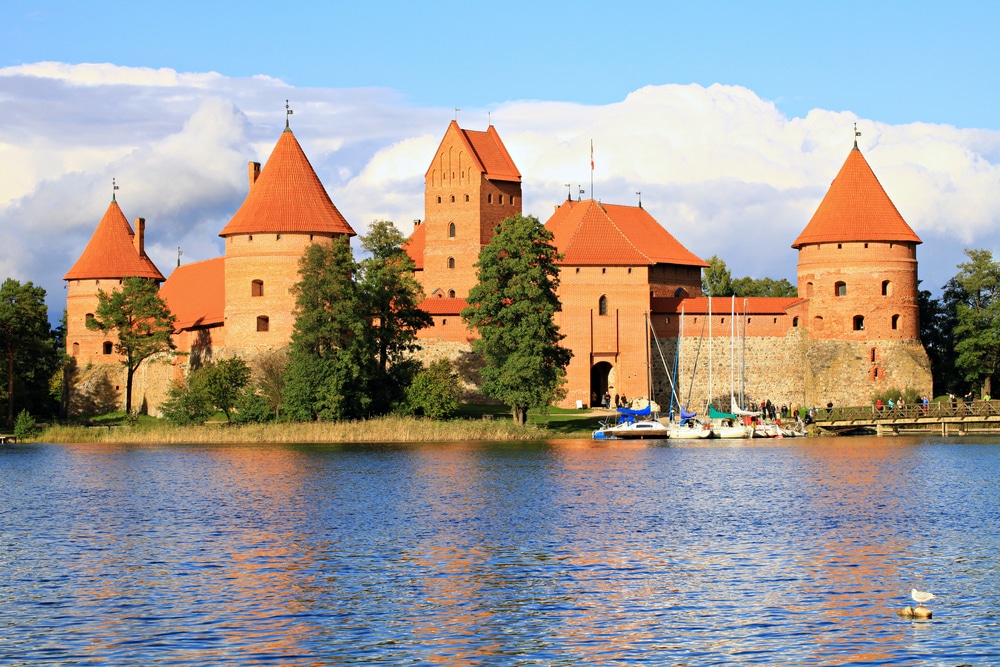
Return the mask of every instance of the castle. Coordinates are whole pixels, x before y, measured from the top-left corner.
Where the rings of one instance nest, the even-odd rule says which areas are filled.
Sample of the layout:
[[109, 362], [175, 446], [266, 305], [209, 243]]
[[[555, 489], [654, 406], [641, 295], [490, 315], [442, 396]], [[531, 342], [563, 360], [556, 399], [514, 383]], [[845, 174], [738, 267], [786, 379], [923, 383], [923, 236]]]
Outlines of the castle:
[[[798, 251], [798, 298], [702, 298], [701, 270], [709, 265], [686, 248], [643, 208], [567, 199], [545, 223], [561, 256], [558, 324], [572, 355], [561, 406], [578, 407], [602, 402], [606, 393], [653, 398], [665, 404], [673, 393], [684, 405], [727, 407], [735, 383], [738, 345], [740, 387], [753, 398], [792, 405], [865, 404], [877, 392], [894, 388], [931, 393], [930, 363], [919, 339], [916, 247], [921, 242], [893, 205], [855, 143], [816, 212], [791, 247]], [[120, 393], [123, 373], [110, 336], [85, 328], [96, 309], [98, 289], [114, 288], [126, 276], [143, 276], [162, 283], [161, 293], [178, 319], [174, 340], [180, 354], [141, 366], [133, 401], [155, 413], [173, 379], [207, 361], [238, 355], [248, 360], [288, 344], [294, 322], [291, 286], [298, 281], [298, 262], [307, 245], [355, 233], [336, 208], [287, 124], [265, 166], [250, 162], [248, 196], [220, 234], [225, 240], [225, 256], [177, 267], [166, 281], [144, 252], [145, 220], [137, 218], [132, 229], [114, 198], [78, 261], [67, 274], [67, 352], [84, 372], [71, 387], [71, 399], [93, 389], [96, 375]], [[495, 128], [468, 131], [451, 121], [425, 175], [425, 213], [405, 244], [426, 297], [422, 307], [432, 315], [434, 326], [420, 332], [423, 358], [467, 359], [475, 333], [467, 329], [459, 315], [476, 280], [475, 262], [499, 221], [522, 212], [521, 175]]]

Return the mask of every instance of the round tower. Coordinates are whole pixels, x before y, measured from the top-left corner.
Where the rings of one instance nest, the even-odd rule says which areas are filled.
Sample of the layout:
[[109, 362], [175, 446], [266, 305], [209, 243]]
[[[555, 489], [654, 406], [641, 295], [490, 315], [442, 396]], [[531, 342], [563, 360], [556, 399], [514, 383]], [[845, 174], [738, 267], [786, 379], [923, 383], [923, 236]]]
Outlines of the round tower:
[[293, 329], [295, 301], [289, 290], [299, 281], [299, 261], [309, 244], [327, 242], [338, 236], [352, 236], [356, 234], [331, 200], [291, 130], [287, 125], [264, 167], [252, 161], [249, 165], [250, 190], [244, 202], [219, 235], [225, 239], [225, 314], [226, 344], [233, 353], [248, 355], [288, 344]]

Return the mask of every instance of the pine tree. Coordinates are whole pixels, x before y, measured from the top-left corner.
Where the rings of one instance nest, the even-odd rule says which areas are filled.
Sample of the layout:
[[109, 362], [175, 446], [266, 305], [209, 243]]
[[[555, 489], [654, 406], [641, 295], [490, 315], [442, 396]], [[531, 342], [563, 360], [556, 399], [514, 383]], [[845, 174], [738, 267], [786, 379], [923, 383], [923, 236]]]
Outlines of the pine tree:
[[[6, 422], [8, 428], [13, 426], [14, 419], [15, 391], [17, 386], [37, 395], [47, 391], [48, 382], [58, 366], [59, 355], [54, 334], [49, 323], [44, 289], [29, 282], [22, 285], [19, 281], [9, 278], [0, 287], [0, 347], [6, 358], [6, 397], [7, 401]], [[42, 406], [33, 406], [37, 412]]]
[[476, 328], [480, 336], [472, 345], [484, 358], [482, 392], [511, 406], [515, 423], [525, 424], [528, 408], [545, 408], [559, 397], [571, 352], [559, 344], [563, 337], [554, 322], [554, 315], [562, 309], [556, 293], [559, 284], [556, 248], [552, 244], [552, 234], [535, 217], [518, 215], [506, 219], [499, 224], [491, 241], [481, 252], [477, 264], [478, 283], [467, 296], [469, 306], [462, 311], [463, 320]]

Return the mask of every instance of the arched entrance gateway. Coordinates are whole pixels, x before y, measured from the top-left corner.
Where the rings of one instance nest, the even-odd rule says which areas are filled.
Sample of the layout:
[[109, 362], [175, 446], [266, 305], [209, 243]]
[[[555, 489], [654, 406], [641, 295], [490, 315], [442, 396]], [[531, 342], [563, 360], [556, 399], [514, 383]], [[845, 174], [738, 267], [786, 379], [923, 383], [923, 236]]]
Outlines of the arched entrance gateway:
[[610, 378], [613, 371], [612, 365], [609, 362], [603, 361], [593, 365], [591, 369], [591, 407], [598, 407], [604, 405], [603, 401], [605, 393], [609, 392], [610, 382]]

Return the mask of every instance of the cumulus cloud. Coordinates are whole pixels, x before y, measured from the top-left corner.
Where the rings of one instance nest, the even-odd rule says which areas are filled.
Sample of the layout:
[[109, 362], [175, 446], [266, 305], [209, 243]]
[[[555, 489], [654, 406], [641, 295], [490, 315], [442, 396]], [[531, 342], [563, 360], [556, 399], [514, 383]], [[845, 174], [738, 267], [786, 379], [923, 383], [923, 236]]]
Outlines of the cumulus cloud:
[[[6, 275], [42, 284], [51, 293], [50, 307], [61, 312], [62, 277], [79, 255], [110, 200], [112, 177], [121, 187], [116, 196], [128, 218], [147, 218], [147, 250], [165, 275], [176, 265], [178, 245], [186, 262], [209, 258], [223, 252], [217, 235], [247, 194], [246, 162], [265, 161], [284, 127], [286, 99], [294, 111], [289, 122], [337, 206], [360, 234], [376, 219], [392, 219], [406, 232], [412, 219], [423, 217], [423, 175], [454, 110], [414, 107], [392, 90], [295, 88], [271, 77], [229, 78], [213, 73], [190, 73], [115, 66], [38, 63], [0, 69], [0, 268]], [[750, 90], [736, 86], [663, 85], [642, 87], [615, 104], [597, 106], [543, 101], [510, 101], [492, 110], [465, 110], [458, 118], [463, 127], [483, 130], [492, 119], [523, 176], [524, 210], [544, 220], [566, 196], [591, 195], [591, 141], [595, 166], [593, 194], [604, 202], [633, 204], [638, 201], [696, 255], [723, 257], [735, 275], [795, 279], [796, 253], [788, 247], [808, 221], [853, 144], [855, 121], [862, 133], [858, 143], [892, 200], [925, 243], [918, 255], [925, 285], [935, 290], [954, 273], [964, 247], [997, 247], [1000, 195], [1000, 132], [926, 124], [890, 125], [845, 111], [813, 110], [803, 118], [789, 118]]]

